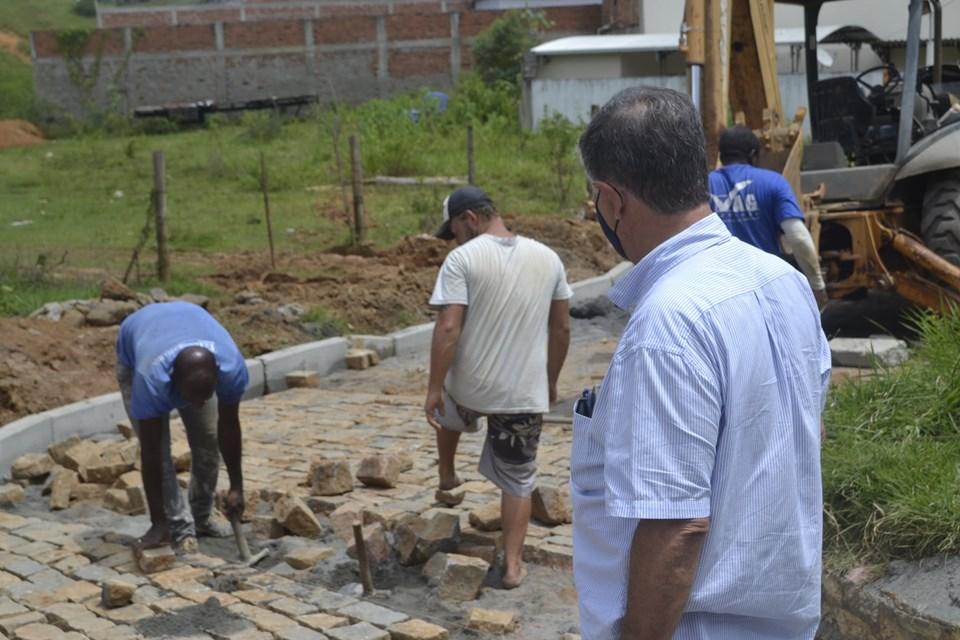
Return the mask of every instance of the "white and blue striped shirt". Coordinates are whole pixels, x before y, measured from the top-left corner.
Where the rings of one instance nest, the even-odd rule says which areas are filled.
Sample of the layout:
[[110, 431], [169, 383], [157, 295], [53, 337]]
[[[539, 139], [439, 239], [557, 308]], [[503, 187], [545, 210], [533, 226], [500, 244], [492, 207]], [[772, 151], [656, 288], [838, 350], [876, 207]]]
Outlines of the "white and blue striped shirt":
[[631, 542], [639, 519], [711, 519], [690, 597], [673, 640], [812, 640], [819, 624], [822, 520], [819, 425], [830, 369], [830, 354], [808, 281], [786, 262], [733, 238], [718, 216], [712, 214], [667, 241], [641, 260], [608, 294], [614, 304], [633, 311], [599, 392], [592, 420], [575, 414], [571, 474], [574, 509], [574, 568], [583, 640], [618, 640], [626, 603]]

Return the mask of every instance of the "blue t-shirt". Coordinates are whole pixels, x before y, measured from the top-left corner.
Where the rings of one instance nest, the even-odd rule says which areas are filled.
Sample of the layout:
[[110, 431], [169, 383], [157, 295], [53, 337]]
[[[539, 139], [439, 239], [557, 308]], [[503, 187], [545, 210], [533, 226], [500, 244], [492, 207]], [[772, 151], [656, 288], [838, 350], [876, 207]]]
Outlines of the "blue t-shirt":
[[777, 256], [781, 256], [779, 238], [781, 222], [787, 219], [804, 217], [790, 186], [781, 174], [747, 164], [730, 164], [711, 172], [709, 178], [711, 208], [724, 222], [732, 234], [741, 240]]
[[118, 362], [133, 372], [131, 412], [133, 418], [140, 420], [160, 417], [188, 404], [174, 388], [170, 377], [175, 357], [184, 347], [199, 346], [206, 348], [214, 354], [218, 367], [216, 394], [219, 402], [232, 403], [239, 402], [248, 385], [248, 374], [243, 356], [227, 331], [204, 309], [193, 303], [179, 302], [149, 304], [126, 318], [121, 325], [116, 345]]

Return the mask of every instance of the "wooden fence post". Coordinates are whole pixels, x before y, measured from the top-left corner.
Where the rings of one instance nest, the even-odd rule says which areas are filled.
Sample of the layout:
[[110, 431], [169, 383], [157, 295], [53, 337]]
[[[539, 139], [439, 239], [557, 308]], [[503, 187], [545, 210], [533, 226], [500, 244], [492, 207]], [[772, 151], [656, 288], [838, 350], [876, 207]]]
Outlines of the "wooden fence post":
[[270, 254], [271, 269], [275, 271], [276, 269], [274, 245], [271, 216], [268, 191], [269, 192], [267, 167], [265, 157], [265, 153], [261, 152], [260, 157], [261, 181], [261, 188], [263, 197]]
[[166, 209], [165, 176], [165, 157], [162, 151], [153, 151], [154, 182], [154, 213], [158, 252], [157, 275], [161, 283], [167, 283], [169, 276], [169, 260], [167, 248]]
[[364, 216], [363, 175], [360, 145], [357, 135], [353, 134], [349, 138], [350, 146], [352, 173], [354, 223], [353, 244], [358, 245], [364, 244], [366, 240], [366, 228]]

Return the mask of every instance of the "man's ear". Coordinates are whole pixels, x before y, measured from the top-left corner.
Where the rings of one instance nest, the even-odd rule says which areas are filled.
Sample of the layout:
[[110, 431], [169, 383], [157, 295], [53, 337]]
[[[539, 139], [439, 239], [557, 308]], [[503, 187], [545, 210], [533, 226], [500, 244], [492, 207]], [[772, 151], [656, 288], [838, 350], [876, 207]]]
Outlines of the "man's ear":
[[623, 210], [626, 204], [620, 192], [607, 182], [603, 181], [593, 181], [592, 185], [598, 192], [597, 199], [603, 202], [602, 208], [605, 214], [615, 219], [620, 219], [623, 215]]

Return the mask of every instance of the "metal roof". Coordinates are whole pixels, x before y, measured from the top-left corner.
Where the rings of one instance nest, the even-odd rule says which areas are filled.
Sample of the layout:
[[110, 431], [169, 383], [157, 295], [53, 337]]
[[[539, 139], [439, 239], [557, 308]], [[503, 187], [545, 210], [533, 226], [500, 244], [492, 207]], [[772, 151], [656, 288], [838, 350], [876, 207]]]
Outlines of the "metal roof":
[[[531, 50], [535, 55], [546, 56], [596, 54], [614, 54], [638, 52], [666, 52], [678, 50], [680, 36], [676, 33], [660, 33], [658, 34], [628, 34], [606, 35], [572, 36], [546, 42], [535, 47]], [[848, 42], [841, 34], [847, 33], [868, 34], [874, 38], [870, 32], [856, 27], [826, 26], [817, 26], [817, 37], [819, 42]], [[804, 28], [784, 28], [775, 30], [775, 43], [785, 45], [802, 45], [804, 41]], [[858, 39], [850, 38], [855, 41], [862, 41]]]

